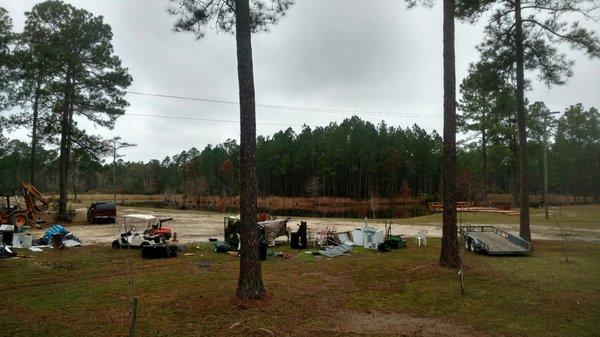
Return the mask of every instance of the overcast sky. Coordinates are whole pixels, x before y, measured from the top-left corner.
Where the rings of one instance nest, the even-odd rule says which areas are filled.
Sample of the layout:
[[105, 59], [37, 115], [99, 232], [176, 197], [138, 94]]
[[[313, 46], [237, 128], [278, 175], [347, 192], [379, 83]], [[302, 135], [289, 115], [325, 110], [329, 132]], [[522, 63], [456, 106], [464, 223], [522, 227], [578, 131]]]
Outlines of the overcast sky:
[[[389, 125], [407, 127], [416, 123], [427, 130], [437, 130], [441, 135], [442, 121], [442, 16], [440, 3], [432, 9], [419, 8], [408, 10], [402, 0], [297, 0], [286, 17], [268, 33], [253, 35], [254, 65], [257, 103], [278, 105], [386, 112], [395, 114], [364, 114], [359, 116], [376, 124], [383, 120]], [[103, 17], [112, 28], [114, 49], [134, 79], [129, 91], [236, 101], [238, 96], [234, 36], [210, 31], [203, 40], [198, 41], [190, 34], [172, 32], [175, 19], [166, 12], [168, 0], [80, 0], [67, 2]], [[139, 147], [123, 150], [127, 160], [161, 159], [194, 147], [201, 149], [210, 144], [216, 144], [231, 138], [239, 139], [238, 123], [168, 119], [126, 115], [119, 119], [114, 130], [106, 130], [85, 124], [90, 132], [110, 137], [117, 135]], [[600, 62], [579, 54], [568, 52], [576, 61], [573, 78], [563, 87], [547, 88], [532, 75], [534, 90], [526, 94], [531, 102], [541, 100], [552, 110], [562, 110], [569, 105], [581, 102], [586, 106], [600, 107]], [[238, 119], [239, 109], [234, 105], [188, 101], [143, 96], [127, 95], [129, 114], [165, 115], [234, 121]], [[257, 134], [270, 135], [290, 124], [297, 132], [302, 124], [316, 126], [341, 121], [352, 114], [295, 111], [257, 107]], [[469, 63], [477, 61], [478, 54], [474, 47], [482, 40], [483, 24], [475, 25], [458, 24], [456, 31], [456, 63], [458, 84], [466, 76]], [[0, 5], [9, 10], [17, 30], [22, 30], [25, 13], [39, 0], [0, 0]], [[12, 136], [27, 140], [27, 131], [21, 131]], [[591, 27], [600, 30], [596, 22]]]

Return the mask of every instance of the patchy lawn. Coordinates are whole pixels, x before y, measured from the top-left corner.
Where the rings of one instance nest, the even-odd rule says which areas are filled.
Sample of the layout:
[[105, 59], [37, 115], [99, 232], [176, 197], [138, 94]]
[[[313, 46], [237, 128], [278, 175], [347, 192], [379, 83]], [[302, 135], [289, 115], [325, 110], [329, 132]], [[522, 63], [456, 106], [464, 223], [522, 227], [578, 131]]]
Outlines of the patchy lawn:
[[[195, 254], [167, 260], [142, 260], [138, 251], [132, 251], [136, 293], [139, 297], [138, 336], [229, 336], [236, 335], [269, 336], [273, 333], [280, 336], [395, 336], [399, 335], [454, 336], [510, 335], [527, 336], [599, 336], [600, 328], [597, 321], [600, 315], [600, 243], [568, 242], [568, 264], [561, 242], [536, 242], [536, 252], [528, 257], [489, 257], [467, 253], [466, 295], [460, 294], [456, 271], [437, 267], [440, 240], [432, 239], [429, 247], [415, 247], [384, 253], [356, 248], [350, 255], [330, 259], [281, 248], [290, 258], [270, 257], [263, 265], [263, 277], [270, 296], [260, 302], [245, 302], [234, 299], [238, 268], [238, 258], [225, 254], [211, 253], [209, 244], [191, 245], [187, 251]], [[128, 251], [101, 246], [90, 246], [66, 251], [21, 252], [34, 258], [0, 261], [0, 315], [0, 336], [126, 336], [128, 332], [129, 304], [124, 275]]]
[[[567, 229], [578, 227], [596, 229], [600, 229], [600, 205], [577, 205], [573, 206], [564, 206], [560, 207], [556, 206], [549, 207], [549, 219], [545, 220], [544, 208], [530, 208], [530, 213], [532, 228], [532, 232], [536, 226], [558, 226], [557, 220], [560, 219], [560, 223]], [[471, 212], [459, 212], [459, 216], [462, 217], [463, 222], [482, 224], [519, 224], [519, 215], [512, 215], [497, 213]], [[441, 224], [441, 212], [435, 214], [405, 219], [398, 219], [398, 221], [414, 224], [425, 223], [437, 223]]]
[[[579, 205], [575, 206], [549, 207], [549, 219], [545, 220], [544, 208], [530, 208], [531, 230], [534, 239], [544, 239], [557, 240], [564, 236], [569, 237], [574, 240], [600, 242], [600, 205]], [[459, 212], [459, 220], [464, 224], [488, 224], [498, 226], [505, 230], [519, 233], [519, 215], [511, 215], [495, 213], [473, 212]], [[394, 223], [413, 225], [432, 225], [441, 227], [442, 219], [441, 213], [431, 215], [395, 220]]]

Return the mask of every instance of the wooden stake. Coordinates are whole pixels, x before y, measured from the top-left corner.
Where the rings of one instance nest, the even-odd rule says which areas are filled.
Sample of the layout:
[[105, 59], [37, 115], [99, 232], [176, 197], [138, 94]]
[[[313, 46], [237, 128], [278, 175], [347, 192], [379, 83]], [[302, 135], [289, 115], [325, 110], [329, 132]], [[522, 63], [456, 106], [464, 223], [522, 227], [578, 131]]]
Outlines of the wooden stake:
[[130, 325], [129, 336], [131, 337], [135, 337], [136, 333], [135, 334], [136, 328], [137, 313], [138, 297], [134, 295], [133, 299], [131, 312]]

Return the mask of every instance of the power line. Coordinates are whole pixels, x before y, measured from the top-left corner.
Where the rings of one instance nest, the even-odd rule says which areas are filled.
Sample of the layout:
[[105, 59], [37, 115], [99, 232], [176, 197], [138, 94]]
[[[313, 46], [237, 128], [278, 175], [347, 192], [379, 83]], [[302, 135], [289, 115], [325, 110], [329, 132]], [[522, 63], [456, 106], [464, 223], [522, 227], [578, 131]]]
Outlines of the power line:
[[[338, 114], [351, 114], [374, 115], [386, 116], [409, 117], [434, 117], [441, 118], [443, 114], [423, 113], [404, 113], [384, 111], [375, 111], [346, 109], [339, 109], [319, 107], [312, 107], [292, 106], [268, 104], [257, 104], [255, 105], [258, 107], [279, 110], [287, 110], [307, 112], [327, 113]], [[239, 105], [239, 102], [235, 101], [216, 99], [192, 97], [161, 94], [140, 92], [130, 91], [126, 91], [126, 93], [134, 95], [147, 96], [183, 100], [222, 104], [233, 105]]]
[[[156, 118], [160, 118], [175, 119], [184, 120], [205, 121], [210, 122], [233, 123], [238, 124], [241, 122], [238, 120], [228, 120], [218, 119], [202, 118], [183, 116], [156, 115], [152, 114], [132, 113], [125, 113], [126, 116], [135, 116]], [[307, 124], [300, 125], [299, 124], [273, 123], [269, 122], [256, 122], [256, 124], [262, 125], [277, 126], [281, 126], [302, 127]]]

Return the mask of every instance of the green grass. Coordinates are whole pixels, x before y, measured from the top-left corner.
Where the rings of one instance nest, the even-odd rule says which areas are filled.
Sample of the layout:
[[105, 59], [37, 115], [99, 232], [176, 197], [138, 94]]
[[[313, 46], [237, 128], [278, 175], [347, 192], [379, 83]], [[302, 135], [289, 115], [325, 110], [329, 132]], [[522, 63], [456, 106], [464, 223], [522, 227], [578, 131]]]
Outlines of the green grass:
[[[279, 335], [316, 336], [368, 335], [365, 331], [340, 332], [339, 322], [349, 313], [377, 316], [384, 313], [442, 320], [454, 326], [466, 326], [474, 331], [473, 335], [566, 336], [598, 336], [600, 331], [597, 320], [600, 315], [600, 243], [568, 243], [569, 264], [565, 262], [563, 247], [561, 242], [536, 242], [536, 252], [528, 257], [492, 257], [466, 254], [466, 294], [460, 294], [456, 271], [437, 267], [440, 241], [433, 239], [429, 247], [413, 247], [388, 253], [356, 249], [348, 256], [329, 259], [296, 252], [284, 247], [280, 249], [294, 258], [271, 258], [262, 264], [264, 281], [269, 293], [267, 300], [256, 302], [236, 301], [233, 296], [237, 284], [238, 258], [225, 254], [212, 253], [208, 244], [188, 248], [195, 255], [166, 260], [141, 260], [138, 251], [132, 251], [139, 307], [139, 336], [200, 336], [260, 335], [258, 328], [265, 328]], [[4, 277], [0, 279], [0, 336], [127, 336], [129, 305], [123, 272], [127, 251], [98, 246], [90, 246], [66, 251], [22, 252], [34, 258], [0, 261], [0, 271]], [[239, 321], [238, 327], [229, 328]]]
[[[531, 208], [530, 212], [531, 226], [558, 226], [557, 221], [560, 219], [561, 224], [567, 229], [571, 228], [600, 229], [600, 205], [580, 205], [576, 206], [550, 207], [549, 212], [549, 220], [545, 219], [544, 208]], [[458, 217], [465, 223], [488, 224], [499, 224], [518, 225], [519, 221], [519, 215], [511, 215], [495, 213], [473, 212], [461, 212]], [[399, 223], [412, 224], [441, 224], [442, 217], [441, 213], [405, 219], [398, 219]]]

